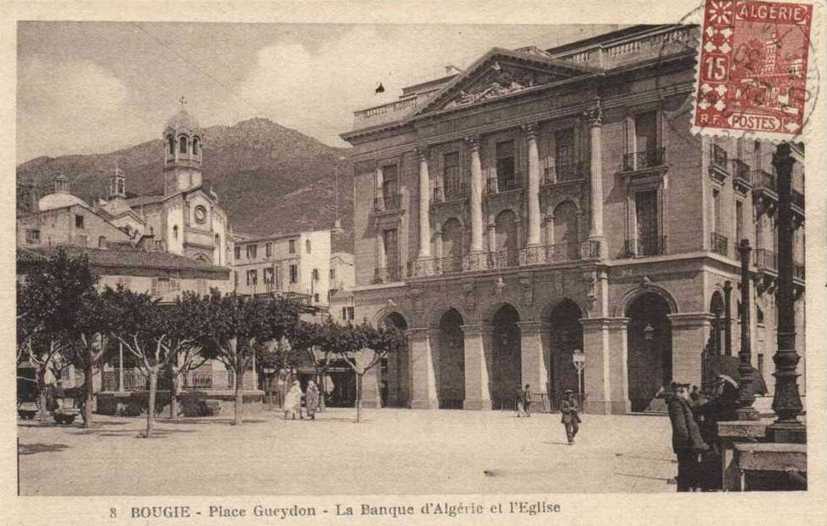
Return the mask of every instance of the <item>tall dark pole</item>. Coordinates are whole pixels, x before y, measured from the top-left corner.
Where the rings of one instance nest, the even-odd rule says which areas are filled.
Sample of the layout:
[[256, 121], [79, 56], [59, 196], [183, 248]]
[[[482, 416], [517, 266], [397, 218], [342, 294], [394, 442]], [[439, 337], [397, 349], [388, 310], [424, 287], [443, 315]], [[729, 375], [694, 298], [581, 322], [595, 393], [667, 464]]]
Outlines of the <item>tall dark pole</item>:
[[795, 161], [791, 156], [791, 146], [787, 143], [778, 144], [772, 160], [776, 171], [779, 201], [777, 213], [779, 272], [777, 291], [778, 325], [777, 330], [777, 351], [773, 358], [775, 365], [774, 375], [776, 380], [772, 407], [777, 417], [776, 421], [767, 428], [767, 437], [777, 442], [806, 442], [806, 428], [797, 418], [803, 408], [798, 388], [797, 381], [798, 374], [796, 368], [800, 358], [795, 348], [796, 342], [793, 288], [793, 241], [791, 199], [791, 172]]
[[742, 239], [739, 248], [741, 264], [741, 296], [742, 310], [740, 314], [741, 326], [741, 342], [739, 354], [739, 365], [738, 370], [740, 378], [737, 414], [739, 420], [759, 420], [759, 413], [752, 407], [755, 399], [753, 391], [753, 369], [751, 363], [751, 284], [749, 267], [751, 259], [751, 247], [748, 239]]
[[724, 284], [723, 291], [724, 289], [724, 309], [725, 313], [724, 322], [724, 338], [725, 356], [732, 356], [732, 343], [731, 320], [731, 298], [732, 286], [731, 281], [727, 280]]

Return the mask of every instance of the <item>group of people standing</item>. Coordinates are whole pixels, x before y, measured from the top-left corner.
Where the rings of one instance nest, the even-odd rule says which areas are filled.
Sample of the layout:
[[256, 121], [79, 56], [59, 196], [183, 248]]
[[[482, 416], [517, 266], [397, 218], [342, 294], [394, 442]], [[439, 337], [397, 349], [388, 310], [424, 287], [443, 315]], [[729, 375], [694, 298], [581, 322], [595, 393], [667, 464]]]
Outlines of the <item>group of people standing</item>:
[[298, 419], [303, 419], [305, 413], [310, 420], [315, 420], [315, 414], [319, 407], [320, 401], [320, 391], [314, 380], [310, 379], [304, 392], [302, 392], [301, 385], [298, 379], [295, 379], [286, 394], [283, 407], [284, 415], [285, 420], [290, 418], [295, 420], [298, 415]]
[[733, 380], [724, 376], [719, 376], [709, 393], [702, 392], [695, 387], [690, 391], [690, 384], [672, 383], [667, 391], [662, 388], [657, 395], [666, 399], [672, 430], [672, 446], [678, 462], [677, 489], [680, 492], [721, 490], [722, 484], [722, 465], [720, 441], [718, 434], [718, 421], [737, 420], [737, 412], [738, 384]]

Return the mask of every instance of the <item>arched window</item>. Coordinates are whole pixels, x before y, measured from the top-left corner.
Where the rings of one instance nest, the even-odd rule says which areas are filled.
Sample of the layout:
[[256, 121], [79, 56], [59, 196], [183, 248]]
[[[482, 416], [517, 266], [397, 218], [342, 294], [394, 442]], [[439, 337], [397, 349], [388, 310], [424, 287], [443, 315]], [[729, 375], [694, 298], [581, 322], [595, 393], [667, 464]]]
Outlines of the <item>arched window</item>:
[[194, 137], [193, 139], [192, 148], [192, 153], [195, 155], [199, 154], [199, 150], [200, 142], [198, 137]]
[[98, 240], [98, 247], [101, 248], [106, 248], [106, 237], [104, 236], [100, 236]]
[[174, 136], [170, 135], [168, 137], [168, 151], [170, 155], [174, 155], [175, 151], [174, 152], [175, 146]]
[[179, 226], [175, 225], [173, 227], [173, 235], [174, 239], [178, 239], [178, 227]]
[[181, 136], [179, 139], [179, 152], [183, 154], [187, 153], [187, 140], [186, 136]]

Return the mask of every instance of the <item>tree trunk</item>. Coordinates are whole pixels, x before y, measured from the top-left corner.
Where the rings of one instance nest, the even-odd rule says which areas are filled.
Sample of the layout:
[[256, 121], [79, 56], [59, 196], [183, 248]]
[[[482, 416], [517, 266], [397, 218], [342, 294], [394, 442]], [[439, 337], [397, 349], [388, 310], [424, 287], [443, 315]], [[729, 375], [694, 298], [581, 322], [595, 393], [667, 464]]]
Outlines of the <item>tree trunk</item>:
[[273, 394], [272, 386], [273, 382], [273, 375], [268, 375], [267, 385], [268, 397], [268, 406], [270, 411], [274, 411]]
[[357, 373], [356, 380], [356, 422], [359, 423], [360, 421], [360, 416], [362, 389], [362, 375]]
[[83, 408], [83, 427], [87, 428], [91, 427], [94, 399], [93, 372], [93, 367], [90, 362], [84, 369], [85, 402]]
[[46, 424], [48, 421], [47, 394], [46, 389], [45, 377], [47, 370], [46, 364], [38, 367], [37, 374], [37, 380], [39, 404], [39, 420], [42, 424]]
[[178, 374], [173, 373], [171, 381], [170, 400], [170, 417], [173, 421], [177, 421], [178, 417], [177, 399], [178, 393]]
[[239, 368], [236, 372], [235, 390], [234, 419], [234, 425], [240, 425], [242, 422], [243, 400], [242, 384], [243, 380], [243, 370]]
[[153, 368], [149, 371], [150, 377], [150, 384], [148, 405], [147, 412], [147, 422], [145, 438], [150, 438], [153, 426], [154, 420], [155, 405], [157, 394], [157, 379], [158, 375], [157, 368]]

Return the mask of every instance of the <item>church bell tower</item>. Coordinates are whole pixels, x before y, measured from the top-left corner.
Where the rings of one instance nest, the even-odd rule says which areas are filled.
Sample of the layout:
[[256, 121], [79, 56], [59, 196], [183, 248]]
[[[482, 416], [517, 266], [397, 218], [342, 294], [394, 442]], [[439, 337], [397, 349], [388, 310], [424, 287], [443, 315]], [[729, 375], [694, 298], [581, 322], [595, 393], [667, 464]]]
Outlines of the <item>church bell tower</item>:
[[200, 187], [203, 181], [201, 169], [203, 144], [201, 131], [197, 121], [185, 109], [186, 100], [182, 97], [179, 102], [181, 106], [178, 112], [167, 122], [163, 134], [165, 147], [164, 170], [164, 195], [170, 195]]

